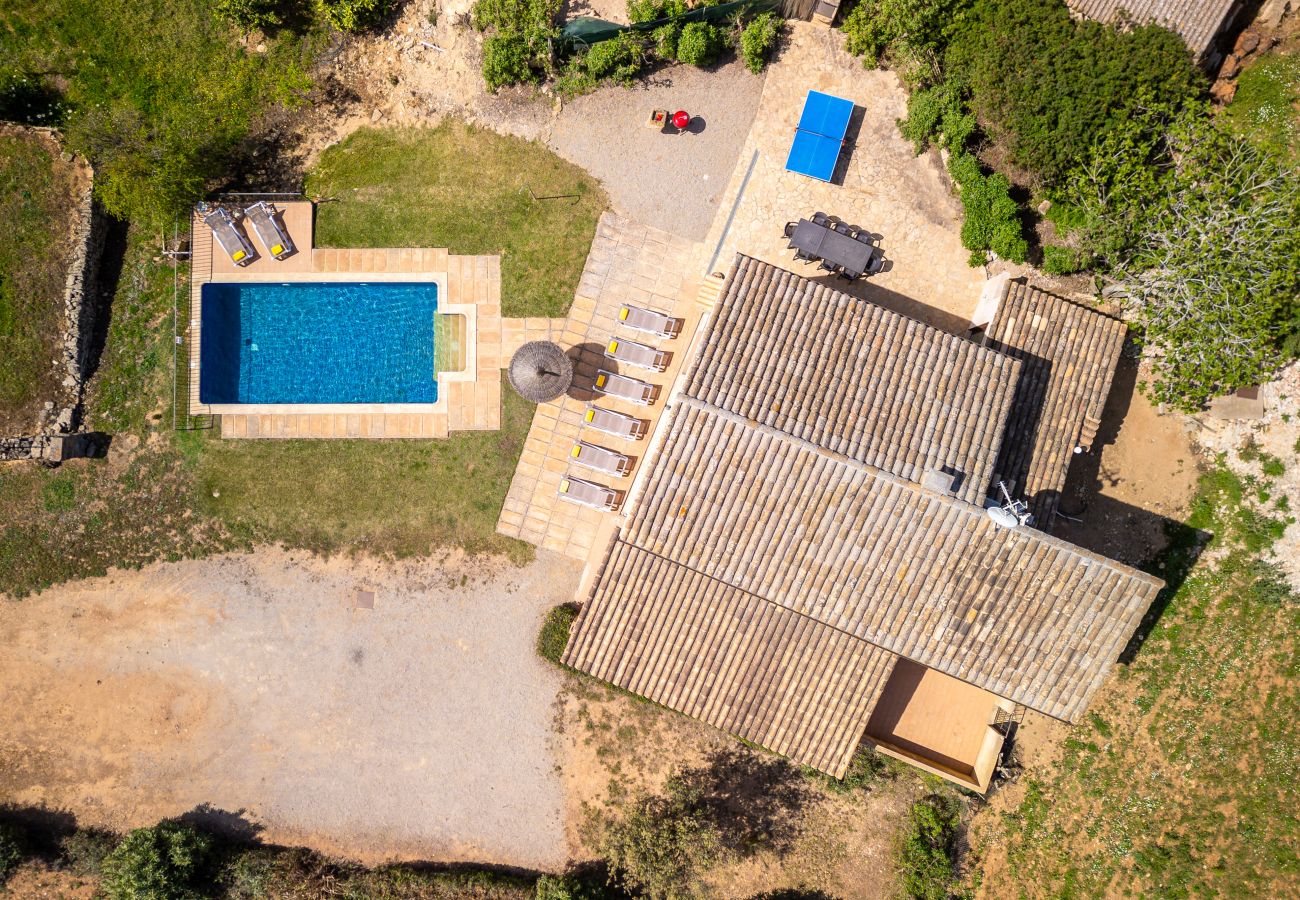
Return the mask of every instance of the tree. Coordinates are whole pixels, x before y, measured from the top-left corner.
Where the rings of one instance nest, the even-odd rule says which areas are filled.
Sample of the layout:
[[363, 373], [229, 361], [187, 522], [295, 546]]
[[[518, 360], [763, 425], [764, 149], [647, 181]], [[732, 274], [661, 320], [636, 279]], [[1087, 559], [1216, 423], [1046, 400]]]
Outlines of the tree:
[[199, 896], [200, 875], [208, 862], [213, 848], [213, 840], [211, 836], [179, 822], [172, 821], [130, 832], [104, 862], [102, 887], [109, 900], [185, 900]]
[[1274, 372], [1284, 352], [1295, 352], [1300, 325], [1300, 181], [1300, 173], [1288, 169], [1198, 110], [1189, 110], [1172, 123], [1163, 141], [1171, 168], [1160, 183], [1158, 202], [1141, 218], [1133, 248], [1114, 268], [1119, 281], [1117, 294], [1140, 325], [1143, 339], [1153, 356], [1153, 379], [1147, 387], [1153, 399], [1191, 412], [1202, 407], [1209, 398], [1264, 380]]
[[915, 802], [909, 810], [908, 826], [902, 837], [898, 850], [899, 865], [903, 887], [908, 896], [922, 900], [947, 900], [954, 875], [954, 858], [960, 811], [958, 803], [953, 797], [943, 794], [931, 794]]
[[341, 31], [355, 32], [364, 30], [375, 25], [389, 12], [390, 0], [317, 0], [323, 16], [330, 25]]
[[970, 5], [970, 0], [860, 0], [844, 17], [841, 28], [846, 37], [846, 47], [850, 53], [864, 57], [864, 64], [876, 66], [887, 53], [906, 81], [915, 86], [937, 79], [942, 53], [950, 38], [962, 25], [966, 8]]
[[601, 842], [601, 852], [628, 888], [643, 892], [653, 900], [674, 900], [696, 896], [700, 876], [724, 856], [720, 835], [709, 819], [698, 790], [687, 786], [680, 778], [672, 778], [662, 795], [642, 795], [635, 800], [626, 816], [610, 825]]

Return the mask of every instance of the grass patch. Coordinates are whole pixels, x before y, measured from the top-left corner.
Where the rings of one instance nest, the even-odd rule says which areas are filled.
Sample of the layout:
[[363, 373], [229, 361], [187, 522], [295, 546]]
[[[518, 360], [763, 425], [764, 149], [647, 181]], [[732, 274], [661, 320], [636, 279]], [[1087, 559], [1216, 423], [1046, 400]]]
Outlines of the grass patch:
[[223, 441], [206, 432], [185, 432], [178, 435], [195, 482], [198, 509], [221, 522], [236, 537], [252, 543], [275, 542], [325, 553], [343, 550], [399, 556], [421, 555], [438, 546], [458, 545], [472, 552], [502, 552], [521, 563], [531, 558], [531, 547], [495, 533], [495, 528], [532, 415], [533, 406], [504, 389], [501, 430], [455, 433], [446, 439], [433, 441]]
[[0, 242], [0, 426], [24, 431], [31, 427], [36, 404], [51, 373], [51, 364], [62, 323], [62, 305], [67, 249], [66, 232], [75, 191], [71, 168], [58, 161], [40, 139], [23, 135], [0, 135], [0, 221], [5, 222], [6, 238]]
[[544, 659], [556, 665], [563, 665], [561, 659], [568, 642], [571, 629], [578, 615], [577, 604], [567, 603], [555, 607], [548, 613], [537, 639], [537, 652]]
[[1236, 92], [1226, 111], [1227, 117], [1237, 131], [1263, 149], [1285, 160], [1300, 161], [1300, 54], [1271, 53], [1265, 55], [1242, 72], [1238, 79]]
[[1261, 527], [1253, 498], [1239, 477], [1219, 467], [1202, 476], [1192, 518], [1195, 527], [1212, 528], [1219, 556], [1194, 568], [1177, 589], [1134, 660], [1096, 700], [1090, 716], [1065, 744], [1060, 764], [1032, 779], [1023, 802], [1002, 822], [1009, 849], [1005, 875], [1013, 884], [983, 884], [992, 896], [1027, 884], [1051, 896], [1197, 896], [1248, 897], [1289, 895], [1300, 880], [1300, 861], [1290, 849], [1300, 840], [1300, 784], [1295, 776], [1300, 760], [1300, 645], [1300, 604], [1267, 554], [1275, 530]]
[[581, 169], [559, 158], [539, 143], [500, 135], [450, 119], [433, 129], [361, 130], [325, 152], [305, 183], [308, 195], [334, 200], [318, 207], [316, 227], [317, 244], [330, 247], [447, 247], [454, 254], [500, 254], [502, 258], [502, 308], [505, 316], [563, 316], [572, 300], [599, 217], [609, 203], [599, 184]]

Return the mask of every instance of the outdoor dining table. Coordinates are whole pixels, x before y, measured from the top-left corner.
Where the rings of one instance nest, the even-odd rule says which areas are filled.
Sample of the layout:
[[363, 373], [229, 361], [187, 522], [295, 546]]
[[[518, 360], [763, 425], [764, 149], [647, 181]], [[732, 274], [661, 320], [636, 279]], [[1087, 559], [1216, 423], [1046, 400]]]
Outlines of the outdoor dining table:
[[848, 276], [857, 277], [865, 273], [876, 250], [873, 246], [806, 219], [800, 219], [790, 239], [791, 246], [801, 251], [805, 256], [821, 259], [841, 267]]

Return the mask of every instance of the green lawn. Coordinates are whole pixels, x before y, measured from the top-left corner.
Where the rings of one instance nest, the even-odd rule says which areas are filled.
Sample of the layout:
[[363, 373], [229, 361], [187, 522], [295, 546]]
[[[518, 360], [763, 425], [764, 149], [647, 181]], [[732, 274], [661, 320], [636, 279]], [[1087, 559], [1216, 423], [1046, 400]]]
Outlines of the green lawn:
[[562, 316], [572, 300], [598, 219], [608, 202], [597, 182], [579, 168], [557, 157], [541, 144], [503, 136], [449, 119], [435, 129], [363, 130], [326, 151], [305, 184], [309, 196], [331, 200], [318, 206], [316, 233], [317, 245], [341, 247], [446, 247], [457, 254], [500, 254], [502, 258], [502, 307], [505, 316]]
[[1164, 613], [1134, 660], [1099, 695], [1086, 720], [1072, 730], [1059, 763], [1025, 772], [1026, 797], [1002, 822], [985, 821], [972, 842], [977, 853], [1007, 858], [987, 872], [983, 886], [989, 896], [1294, 897], [1300, 889], [1300, 776], [1300, 644], [1300, 601], [1286, 586], [1266, 550], [1289, 518], [1268, 478], [1241, 479], [1221, 467], [1204, 476], [1190, 525], [1214, 533], [1214, 544], [1223, 555], [1194, 567], [1185, 581], [1177, 585], [1191, 558], [1190, 531], [1179, 532], [1160, 573], [1175, 584]]
[[[105, 353], [87, 404], [90, 425], [112, 433], [119, 447], [140, 443], [126, 461], [75, 461], [56, 471], [17, 466], [0, 474], [0, 587], [19, 594], [118, 565], [133, 565], [273, 542], [318, 551], [410, 556], [446, 546], [505, 554], [519, 562], [531, 558], [531, 546], [495, 534], [495, 526], [534, 408], [504, 389], [502, 428], [494, 432], [462, 432], [438, 441], [221, 441], [213, 431], [170, 431], [172, 270], [155, 259], [154, 236], [134, 230], [117, 290]], [[513, 315], [551, 315], [563, 312], [572, 296], [605, 198], [593, 181], [540, 146], [454, 124], [427, 131], [363, 132], [326, 154], [309, 181], [320, 193], [346, 195], [347, 201], [320, 206], [318, 230], [327, 242], [353, 246], [447, 246], [462, 253], [505, 252], [506, 310]], [[533, 201], [519, 185], [532, 185], [537, 193], [580, 192], [579, 200]], [[484, 219], [510, 223], [499, 245]], [[419, 189], [421, 167], [435, 170], [430, 190]]]
[[17, 135], [0, 135], [0, 222], [5, 222], [5, 240], [0, 241], [0, 426], [17, 431], [31, 430], [34, 405], [52, 372], [51, 362], [62, 323], [62, 299], [66, 273], [66, 232], [73, 192], [70, 169], [58, 162], [40, 140]]

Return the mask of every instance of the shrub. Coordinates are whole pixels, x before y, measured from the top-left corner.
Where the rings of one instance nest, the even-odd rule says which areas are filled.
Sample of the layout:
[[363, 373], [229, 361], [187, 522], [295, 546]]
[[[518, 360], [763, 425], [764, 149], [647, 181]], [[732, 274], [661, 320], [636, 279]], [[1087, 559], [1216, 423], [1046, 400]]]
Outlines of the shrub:
[[652, 33], [656, 54], [662, 59], [669, 61], [676, 61], [678, 57], [678, 46], [683, 26], [677, 23], [670, 23], [655, 29]]
[[747, 68], [753, 73], [757, 74], [761, 73], [777, 43], [784, 21], [774, 13], [766, 12], [761, 14], [748, 23], [741, 32], [740, 43], [741, 56]]
[[931, 794], [915, 802], [909, 810], [907, 830], [903, 834], [898, 850], [898, 861], [904, 889], [909, 896], [921, 900], [947, 900], [954, 875], [955, 848], [959, 822], [960, 809], [957, 801], [949, 795]]
[[537, 641], [537, 651], [540, 656], [554, 664], [561, 665], [561, 659], [569, 638], [571, 628], [578, 614], [578, 610], [575, 604], [569, 603], [554, 607], [547, 615]]
[[108, 831], [90, 828], [83, 829], [79, 828], [62, 840], [60, 847], [60, 856], [71, 871], [82, 876], [97, 876], [101, 874], [105, 861], [117, 845], [118, 841], [116, 836]]
[[214, 13], [244, 30], [258, 29], [263, 30], [282, 24], [282, 20], [278, 12], [282, 5], [278, 0], [215, 0], [212, 8]]
[[375, 25], [389, 12], [390, 0], [317, 0], [325, 20], [333, 27], [342, 31], [353, 32], [362, 31]]
[[704, 22], [690, 22], [684, 26], [678, 43], [677, 58], [681, 62], [700, 67], [706, 67], [715, 63], [725, 44], [723, 33], [718, 27]]
[[543, 875], [538, 879], [535, 889], [535, 900], [604, 900], [623, 894], [617, 894], [606, 885], [603, 878], [596, 872], [587, 874], [569, 873], [560, 876]]
[[705, 813], [700, 793], [674, 778], [669, 780], [663, 795], [642, 795], [635, 800], [625, 818], [610, 825], [601, 841], [601, 851], [626, 886], [656, 898], [686, 898], [700, 895], [699, 880], [703, 873], [720, 861], [724, 855], [720, 834]]
[[1009, 195], [1010, 184], [1007, 178], [999, 173], [984, 175], [975, 156], [960, 151], [949, 159], [949, 171], [959, 186], [964, 215], [961, 236], [963, 246], [972, 252], [970, 262], [972, 266], [983, 265], [986, 251], [991, 250], [1001, 257], [1017, 263], [1023, 263], [1029, 249], [1021, 229], [1018, 205]]
[[975, 0], [965, 23], [955, 34], [943, 57], [947, 73], [961, 77], [969, 87], [974, 110], [990, 132], [1005, 142], [1016, 162], [1049, 183], [1061, 178], [1071, 167], [1083, 161], [1095, 141], [1123, 120], [1125, 112], [1140, 104], [1183, 104], [1201, 91], [1203, 82], [1179, 36], [1159, 26], [1128, 27], [1122, 30], [1095, 22], [1073, 20], [1061, 0]]
[[627, 13], [629, 22], [636, 23], [648, 22], [681, 15], [688, 11], [689, 7], [686, 0], [627, 0]]
[[1081, 271], [1087, 267], [1087, 256], [1079, 250], [1072, 248], [1060, 246], [1048, 245], [1043, 248], [1043, 258], [1042, 267], [1045, 272], [1052, 275], [1066, 275]]
[[200, 875], [207, 864], [213, 847], [211, 836], [178, 822], [165, 822], [150, 828], [137, 829], [129, 833], [104, 861], [102, 887], [109, 900], [181, 900], [199, 896]]
[[496, 90], [501, 87], [512, 84], [534, 82], [538, 79], [530, 64], [530, 55], [528, 47], [523, 38], [514, 34], [494, 34], [485, 39], [483, 47], [482, 73], [489, 90]]
[[624, 83], [630, 82], [640, 71], [645, 59], [645, 49], [642, 36], [632, 33], [624, 33], [613, 39], [593, 45], [586, 54], [585, 63], [588, 74], [595, 80], [609, 78]]
[[908, 98], [908, 117], [898, 122], [901, 133], [913, 143], [916, 154], [921, 154], [931, 140], [952, 153], [962, 150], [970, 139], [976, 128], [976, 118], [968, 112], [958, 90], [951, 83], [945, 82], [930, 87], [913, 91]]
[[17, 827], [7, 822], [0, 822], [0, 887], [4, 884], [22, 863], [24, 856], [24, 837]]

